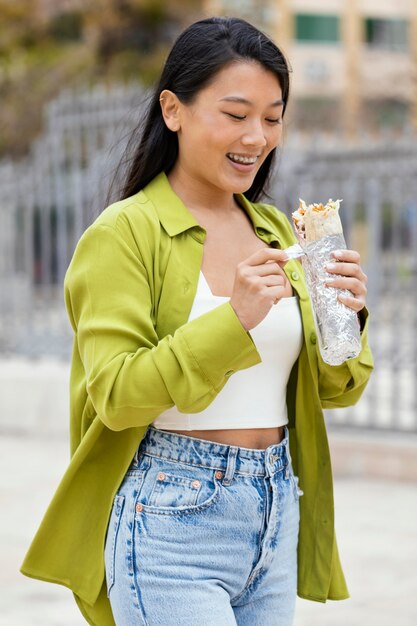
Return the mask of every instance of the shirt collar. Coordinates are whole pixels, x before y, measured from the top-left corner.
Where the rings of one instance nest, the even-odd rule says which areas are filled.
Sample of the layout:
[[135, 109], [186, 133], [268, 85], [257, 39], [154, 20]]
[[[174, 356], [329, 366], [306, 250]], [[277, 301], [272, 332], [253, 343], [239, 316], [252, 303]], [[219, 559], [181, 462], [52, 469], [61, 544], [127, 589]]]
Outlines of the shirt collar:
[[[171, 237], [175, 236], [189, 229], [195, 229], [201, 235], [204, 241], [205, 229], [197, 222], [195, 218], [172, 188], [165, 172], [161, 172], [142, 190], [153, 204], [163, 227]], [[242, 194], [234, 194], [238, 203], [247, 214], [258, 234], [263, 235], [272, 241], [277, 239], [276, 232], [267, 218], [263, 215], [258, 206], [252, 203]]]
[[197, 228], [202, 229], [192, 214], [173, 190], [165, 173], [161, 172], [142, 190], [153, 204], [163, 227], [169, 235], [172, 237], [191, 228]]

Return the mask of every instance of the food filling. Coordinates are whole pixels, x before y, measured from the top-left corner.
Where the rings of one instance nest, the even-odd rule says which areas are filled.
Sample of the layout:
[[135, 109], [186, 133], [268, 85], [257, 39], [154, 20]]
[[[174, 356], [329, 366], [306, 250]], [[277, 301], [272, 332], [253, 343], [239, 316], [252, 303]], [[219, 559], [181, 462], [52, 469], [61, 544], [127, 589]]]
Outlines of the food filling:
[[[302, 238], [306, 238], [306, 222], [311, 224], [312, 219], [315, 221], [319, 220], [322, 224], [330, 218], [338, 218], [338, 213], [342, 200], [340, 199], [333, 201], [331, 198], [325, 205], [321, 203], [315, 203], [308, 205], [300, 197], [299, 202], [299, 208], [292, 213], [292, 218], [297, 234]], [[338, 227], [339, 223], [339, 219], [337, 219], [337, 232], [342, 232]]]

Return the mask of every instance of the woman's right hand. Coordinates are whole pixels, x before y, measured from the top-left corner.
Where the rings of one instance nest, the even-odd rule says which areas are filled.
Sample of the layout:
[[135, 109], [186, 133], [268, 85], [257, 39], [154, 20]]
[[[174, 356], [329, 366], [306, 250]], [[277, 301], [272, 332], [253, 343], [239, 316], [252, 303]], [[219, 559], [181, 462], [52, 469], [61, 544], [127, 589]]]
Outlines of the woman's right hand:
[[282, 268], [288, 260], [284, 250], [266, 247], [259, 250], [237, 265], [232, 295], [230, 301], [231, 305], [246, 331], [250, 330], [258, 325], [265, 317], [271, 308], [275, 304], [283, 297], [292, 296], [292, 288]]

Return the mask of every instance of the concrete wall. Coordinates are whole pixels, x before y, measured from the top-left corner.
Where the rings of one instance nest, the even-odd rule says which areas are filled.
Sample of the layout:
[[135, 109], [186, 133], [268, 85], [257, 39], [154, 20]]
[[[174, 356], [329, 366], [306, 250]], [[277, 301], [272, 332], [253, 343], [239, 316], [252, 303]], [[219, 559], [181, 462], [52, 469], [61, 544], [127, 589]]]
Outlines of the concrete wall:
[[67, 435], [69, 422], [69, 378], [70, 368], [68, 363], [47, 359], [36, 360], [22, 359], [0, 360], [0, 432], [27, 435]]

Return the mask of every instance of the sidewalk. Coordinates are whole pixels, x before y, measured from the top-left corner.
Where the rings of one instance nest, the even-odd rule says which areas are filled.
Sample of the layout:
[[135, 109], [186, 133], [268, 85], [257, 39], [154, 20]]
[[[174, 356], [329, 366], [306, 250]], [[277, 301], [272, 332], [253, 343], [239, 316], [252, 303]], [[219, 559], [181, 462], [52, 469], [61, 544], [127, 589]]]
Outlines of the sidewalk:
[[[337, 479], [335, 484], [336, 522], [339, 550], [352, 597], [346, 601], [321, 604], [298, 599], [295, 626], [393, 626], [415, 626], [417, 622], [417, 484], [402, 482], [387, 482], [354, 477], [346, 479]], [[69, 447], [62, 436], [52, 438], [47, 443], [30, 437], [2, 435], [0, 439], [0, 499], [3, 513], [0, 523], [0, 544], [2, 559], [0, 574], [1, 605], [0, 626], [86, 626], [68, 589], [23, 577], [18, 570], [24, 554], [67, 464]]]

